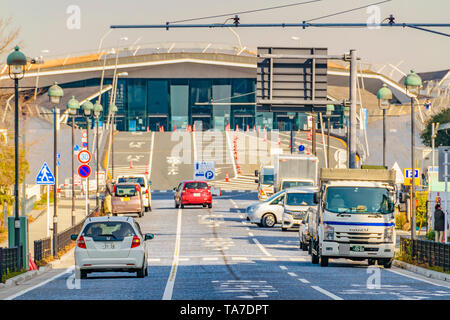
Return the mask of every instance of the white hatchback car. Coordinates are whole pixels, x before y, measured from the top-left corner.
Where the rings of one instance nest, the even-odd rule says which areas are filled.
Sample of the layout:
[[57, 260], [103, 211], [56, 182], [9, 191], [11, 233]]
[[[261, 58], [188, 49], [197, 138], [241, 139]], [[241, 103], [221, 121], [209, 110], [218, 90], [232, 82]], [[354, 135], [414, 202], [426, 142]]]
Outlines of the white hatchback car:
[[247, 220], [251, 222], [256, 224], [261, 227], [272, 227], [276, 224], [281, 222], [282, 218], [282, 214], [284, 210], [282, 203], [285, 195], [285, 190], [281, 190], [264, 201], [253, 204], [247, 207], [246, 213], [247, 215]]
[[138, 278], [142, 278], [148, 275], [147, 250], [146, 241], [154, 238], [154, 234], [142, 234], [139, 224], [131, 217], [98, 217], [88, 218], [84, 224], [80, 234], [71, 236], [72, 240], [76, 240], [75, 257], [76, 276], [79, 280], [87, 278], [87, 274], [93, 272], [136, 272]]

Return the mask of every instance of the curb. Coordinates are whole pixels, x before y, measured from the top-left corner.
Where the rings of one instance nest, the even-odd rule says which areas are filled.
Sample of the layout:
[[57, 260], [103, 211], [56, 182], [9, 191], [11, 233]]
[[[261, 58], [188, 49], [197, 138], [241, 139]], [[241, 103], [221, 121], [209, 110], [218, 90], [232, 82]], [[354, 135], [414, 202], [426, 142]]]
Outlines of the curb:
[[450, 274], [448, 274], [431, 270], [421, 267], [406, 263], [402, 261], [396, 260], [394, 260], [393, 263], [394, 266], [407, 270], [412, 272], [432, 279], [450, 282]]
[[52, 265], [48, 265], [46, 266], [41, 267], [37, 270], [32, 270], [9, 279], [4, 282], [6, 283], [0, 283], [0, 289], [18, 285], [25, 281], [27, 281], [36, 277], [52, 269]]

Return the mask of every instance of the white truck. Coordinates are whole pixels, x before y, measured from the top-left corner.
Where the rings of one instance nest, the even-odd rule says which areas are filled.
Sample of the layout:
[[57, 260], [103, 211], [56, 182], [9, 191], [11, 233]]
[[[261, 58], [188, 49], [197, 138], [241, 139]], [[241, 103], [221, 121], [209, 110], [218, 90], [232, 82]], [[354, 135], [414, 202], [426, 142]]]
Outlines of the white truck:
[[318, 171], [319, 161], [317, 157], [312, 155], [294, 155], [278, 154], [274, 156], [274, 191], [275, 193], [281, 190], [293, 187], [312, 186], [317, 186], [318, 178]]
[[322, 168], [320, 172], [320, 191], [317, 195], [315, 201], [319, 205], [311, 209], [311, 215], [309, 221], [309, 229], [311, 234], [310, 245], [310, 253], [312, 257], [312, 263], [327, 266], [330, 258], [343, 258], [360, 261], [367, 260], [369, 265], [377, 263], [387, 268], [391, 267], [395, 251], [395, 244], [396, 240], [394, 214], [395, 194], [395, 179], [396, 175], [394, 170], [378, 169], [332, 169]]
[[255, 170], [255, 175], [259, 179], [255, 179], [255, 183], [258, 183], [258, 199], [262, 201], [263, 201], [267, 199], [272, 195], [274, 194], [274, 168], [273, 166], [269, 166], [263, 165], [265, 166], [261, 166], [260, 170]]

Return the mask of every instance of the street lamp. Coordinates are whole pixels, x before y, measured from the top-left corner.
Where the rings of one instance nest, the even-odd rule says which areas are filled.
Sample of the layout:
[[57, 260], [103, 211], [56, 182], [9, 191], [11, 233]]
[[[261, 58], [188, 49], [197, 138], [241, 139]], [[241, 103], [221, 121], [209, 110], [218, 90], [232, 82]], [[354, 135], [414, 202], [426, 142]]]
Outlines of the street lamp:
[[103, 109], [102, 105], [100, 103], [100, 94], [99, 98], [95, 104], [94, 103], [93, 110], [94, 116], [96, 120], [96, 205], [98, 211], [99, 201], [99, 131], [98, 133], [99, 127], [99, 118]]
[[390, 106], [390, 101], [392, 98], [392, 91], [388, 88], [386, 84], [382, 84], [384, 85], [379, 89], [377, 93], [378, 103], [379, 108], [382, 109], [383, 117], [383, 166], [386, 166], [386, 111]]
[[[90, 121], [90, 117], [93, 111], [94, 107], [92, 103], [88, 100], [82, 106], [83, 111], [86, 119], [86, 128], [87, 144], [87, 148], [86, 148], [89, 152], [89, 135]], [[87, 177], [86, 180], [86, 215], [90, 214], [89, 213], [89, 202], [88, 204], [89, 198], [89, 177]]]
[[75, 198], [74, 177], [74, 173], [75, 169], [74, 164], [74, 131], [75, 123], [74, 119], [77, 114], [80, 107], [78, 100], [77, 101], [73, 95], [72, 99], [69, 100], [67, 104], [67, 108], [69, 112], [69, 116], [71, 117], [72, 127], [71, 132], [72, 130], [72, 142], [71, 146], [72, 164], [72, 207], [71, 211], [72, 225], [73, 227], [75, 224]]
[[327, 127], [328, 134], [327, 135], [327, 162], [329, 168], [330, 166], [330, 118], [332, 114], [335, 109], [335, 106], [331, 104], [326, 106]]
[[[23, 78], [25, 73], [25, 67], [27, 63], [26, 56], [20, 51], [18, 46], [16, 46], [13, 52], [8, 55], [7, 60], [7, 64], [9, 67], [8, 73], [10, 78], [14, 81], [15, 95], [14, 93], [15, 101], [15, 113], [14, 118], [15, 132], [14, 136], [15, 150], [15, 174], [14, 197], [15, 202], [14, 211], [15, 216], [14, 223], [15, 232], [14, 235], [14, 244], [18, 249], [20, 245], [20, 230], [19, 207], [19, 80]], [[20, 266], [20, 256], [18, 253], [18, 261]]]
[[57, 255], [57, 193], [58, 180], [57, 157], [57, 132], [59, 125], [59, 110], [57, 106], [64, 94], [63, 89], [54, 82], [54, 85], [51, 86], [48, 91], [49, 100], [53, 105], [53, 113], [54, 123], [53, 127], [54, 135], [54, 148], [53, 156], [54, 168], [55, 180], [54, 189], [54, 205], [53, 228], [53, 256], [56, 257]]
[[113, 103], [114, 104], [111, 104], [109, 108], [109, 112], [111, 116], [111, 127], [110, 131], [111, 151], [111, 171], [112, 175], [111, 176], [112, 180], [114, 180], [114, 147], [113, 134], [114, 128], [115, 114], [118, 110], [117, 106]]
[[293, 120], [295, 116], [294, 114], [288, 114], [288, 118], [290, 119], [290, 152], [292, 155], [294, 147], [293, 145], [294, 143], [293, 134]]
[[[407, 93], [410, 93], [411, 103], [411, 168], [412, 172], [411, 191], [411, 224], [412, 222], [411, 231], [411, 239], [415, 239], [416, 219], [415, 218], [415, 203], [414, 196], [415, 170], [414, 147], [414, 128], [415, 124], [414, 103], [414, 97], [418, 95], [422, 82], [420, 76], [415, 73], [411, 70], [410, 74], [405, 78], [404, 83]], [[447, 200], [444, 208], [447, 210]]]

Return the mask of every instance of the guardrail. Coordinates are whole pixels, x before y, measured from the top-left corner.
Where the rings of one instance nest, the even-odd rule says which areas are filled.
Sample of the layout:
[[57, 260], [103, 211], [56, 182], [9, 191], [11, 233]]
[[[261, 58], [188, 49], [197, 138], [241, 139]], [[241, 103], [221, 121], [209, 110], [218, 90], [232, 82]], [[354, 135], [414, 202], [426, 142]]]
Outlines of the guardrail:
[[22, 246], [17, 247], [9, 248], [0, 248], [0, 280], [9, 272], [13, 272], [18, 271], [22, 269], [23, 253]]
[[[81, 221], [77, 224], [73, 226], [68, 228], [61, 232], [57, 234], [57, 252], [61, 252], [64, 248], [72, 243], [71, 235], [80, 233], [81, 229], [87, 218], [93, 217], [99, 207], [95, 207], [88, 216]], [[52, 254], [51, 248], [52, 244], [51, 237], [46, 238], [34, 241], [34, 258], [35, 264], [43, 259], [50, 257]]]
[[450, 244], [441, 243], [433, 241], [427, 240], [412, 240], [408, 238], [402, 237], [400, 239], [400, 251], [402, 255], [410, 258], [420, 263], [424, 263], [431, 267], [441, 267], [445, 271], [450, 271]]

